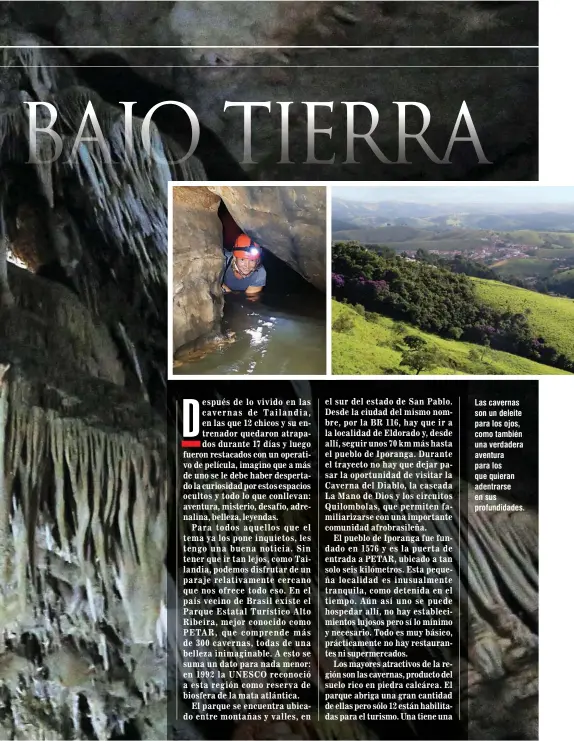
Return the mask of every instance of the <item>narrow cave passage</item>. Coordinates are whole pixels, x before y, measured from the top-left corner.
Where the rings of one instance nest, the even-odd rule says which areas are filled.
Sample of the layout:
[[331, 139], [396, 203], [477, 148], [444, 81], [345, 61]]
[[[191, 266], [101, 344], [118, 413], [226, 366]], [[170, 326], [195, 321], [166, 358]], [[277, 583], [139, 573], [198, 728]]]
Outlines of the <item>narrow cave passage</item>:
[[[289, 225], [280, 223], [283, 217], [265, 211], [255, 226], [249, 214], [236, 220], [232, 214], [242, 213], [246, 204], [235, 201], [228, 206], [223, 198], [205, 188], [187, 187], [184, 197], [186, 212], [174, 210], [174, 280], [180, 291], [174, 302], [185, 304], [189, 323], [203, 310], [201, 302], [192, 300], [192, 296], [200, 290], [208, 269], [217, 260], [217, 269], [212, 267], [210, 296], [215, 307], [221, 301], [217, 330], [221, 329], [214, 343], [203, 344], [200, 331], [189, 343], [174, 343], [175, 357], [174, 372], [181, 374], [323, 374], [326, 369], [326, 296], [274, 253], [278, 249], [271, 235], [266, 242], [265, 234], [273, 234], [273, 230], [266, 231], [270, 223], [279, 224], [284, 232], [289, 230]], [[258, 244], [266, 277], [261, 291], [254, 296], [236, 287], [244, 281], [237, 278], [231, 253], [237, 237], [245, 234]], [[182, 277], [193, 259], [201, 264], [191, 278], [179, 280], [176, 274], [181, 269]], [[218, 243], [208, 248], [201, 259], [193, 258], [207, 241], [211, 245], [216, 238]], [[224, 279], [234, 288], [233, 292], [224, 293], [222, 287]], [[211, 325], [202, 331], [213, 337], [214, 329]]]
[[[303, 313], [307, 304], [312, 312], [317, 301], [324, 307], [324, 295], [316, 289], [298, 273], [282, 260], [274, 255], [272, 251], [272, 245], [260, 244], [262, 251], [262, 262], [266, 271], [266, 284], [263, 296], [271, 297], [270, 301], [275, 305], [281, 304], [281, 299], [291, 295], [298, 296], [302, 304], [300, 308]], [[222, 199], [218, 210], [218, 214], [223, 229], [222, 246], [225, 251], [231, 251], [237, 237], [245, 232], [236, 222]]]

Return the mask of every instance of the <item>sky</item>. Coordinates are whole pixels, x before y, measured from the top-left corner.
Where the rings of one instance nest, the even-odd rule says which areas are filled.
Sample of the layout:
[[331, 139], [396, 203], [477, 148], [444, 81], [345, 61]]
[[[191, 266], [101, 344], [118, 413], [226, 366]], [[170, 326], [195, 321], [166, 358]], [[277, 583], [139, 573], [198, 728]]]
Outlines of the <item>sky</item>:
[[382, 186], [333, 186], [333, 197], [362, 202], [394, 201], [428, 203], [470, 203], [541, 204], [574, 204], [574, 187], [546, 186], [467, 186], [458, 184], [451, 186], [404, 186], [400, 185]]

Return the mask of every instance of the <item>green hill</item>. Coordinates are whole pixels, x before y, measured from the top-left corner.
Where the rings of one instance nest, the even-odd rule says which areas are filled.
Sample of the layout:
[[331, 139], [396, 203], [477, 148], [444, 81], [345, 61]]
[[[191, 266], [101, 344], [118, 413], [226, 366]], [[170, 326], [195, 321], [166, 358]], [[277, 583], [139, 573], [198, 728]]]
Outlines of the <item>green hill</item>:
[[496, 273], [506, 278], [511, 277], [523, 278], [530, 277], [549, 277], [554, 271], [556, 267], [556, 263], [549, 259], [527, 258], [513, 258], [502, 261], [490, 266]]
[[516, 230], [503, 233], [519, 243], [527, 244], [535, 246], [540, 246], [546, 242], [554, 245], [559, 248], [574, 248], [574, 233], [570, 232], [550, 232], [527, 230]]
[[547, 343], [551, 345], [570, 359], [574, 360], [574, 299], [549, 296], [525, 289], [493, 281], [476, 278], [471, 278], [476, 288], [479, 299], [488, 305], [502, 311], [510, 311], [514, 313], [526, 313], [528, 317], [528, 322], [534, 331], [545, 339]]
[[571, 282], [574, 278], [574, 269], [570, 269], [568, 270], [564, 270], [555, 274], [553, 277], [553, 283], [559, 284], [565, 282]]
[[[574, 252], [574, 232], [550, 232], [530, 230], [514, 230], [475, 228], [470, 227], [456, 217], [452, 217], [439, 224], [429, 224], [420, 219], [401, 220], [401, 224], [386, 225], [382, 224], [362, 224], [355, 220], [353, 225], [333, 219], [333, 241], [357, 241], [361, 243], [375, 243], [384, 244], [397, 251], [418, 249], [447, 251], [460, 250], [473, 250], [484, 246], [484, 238], [490, 239], [495, 232], [507, 240], [539, 248], [536, 257], [565, 258]], [[544, 244], [552, 245], [552, 248], [543, 247]]]
[[351, 306], [333, 300], [332, 305], [332, 319], [334, 323], [341, 316], [350, 316], [355, 326], [348, 332], [332, 331], [332, 373], [340, 375], [376, 375], [405, 373], [405, 368], [400, 366], [405, 335], [414, 335], [425, 340], [428, 346], [436, 347], [441, 356], [441, 365], [420, 375], [539, 375], [553, 374], [568, 375], [566, 372], [507, 353], [484, 348], [468, 343], [445, 339], [421, 331], [413, 326], [381, 316], [374, 322], [368, 321]]
[[475, 249], [484, 245], [482, 238], [486, 236], [487, 232], [462, 228], [438, 229], [440, 228], [426, 229], [395, 225], [391, 226], [371, 228], [358, 228], [333, 232], [333, 241], [357, 241], [363, 244], [383, 244], [397, 251], [422, 249], [427, 250], [454, 251]]
[[540, 247], [536, 252], [536, 256], [539, 258], [562, 259], [569, 258], [574, 256], [574, 248], [557, 247], [553, 248], [544, 248]]

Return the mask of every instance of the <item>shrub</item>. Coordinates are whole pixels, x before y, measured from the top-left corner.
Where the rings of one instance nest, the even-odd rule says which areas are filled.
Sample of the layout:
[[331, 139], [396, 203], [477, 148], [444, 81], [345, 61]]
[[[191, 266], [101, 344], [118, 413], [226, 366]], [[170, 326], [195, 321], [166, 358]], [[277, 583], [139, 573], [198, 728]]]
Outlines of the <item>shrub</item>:
[[355, 327], [355, 323], [352, 317], [348, 314], [341, 314], [338, 318], [333, 321], [332, 327], [333, 331], [341, 333], [344, 332], [350, 332]]
[[453, 339], [458, 340], [462, 337], [463, 332], [462, 328], [455, 326], [448, 328], [447, 333], [448, 337], [452, 338]]

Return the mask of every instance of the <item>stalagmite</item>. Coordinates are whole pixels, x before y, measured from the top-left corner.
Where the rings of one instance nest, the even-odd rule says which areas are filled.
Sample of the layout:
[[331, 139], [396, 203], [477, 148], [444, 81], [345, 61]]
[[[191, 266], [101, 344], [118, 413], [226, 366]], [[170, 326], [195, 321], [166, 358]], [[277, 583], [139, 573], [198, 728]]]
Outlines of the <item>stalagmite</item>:
[[122, 339], [123, 343], [132, 363], [134, 371], [137, 377], [144, 396], [144, 399], [149, 402], [149, 398], [146, 389], [142, 374], [140, 363], [139, 363], [136, 350], [133, 344], [127, 335], [126, 331], [122, 323], [118, 321], [118, 327], [120, 336]]
[[0, 193], [0, 310], [12, 307], [14, 303], [14, 299], [9, 286], [7, 268], [9, 244], [9, 240], [4, 212], [4, 201]]

